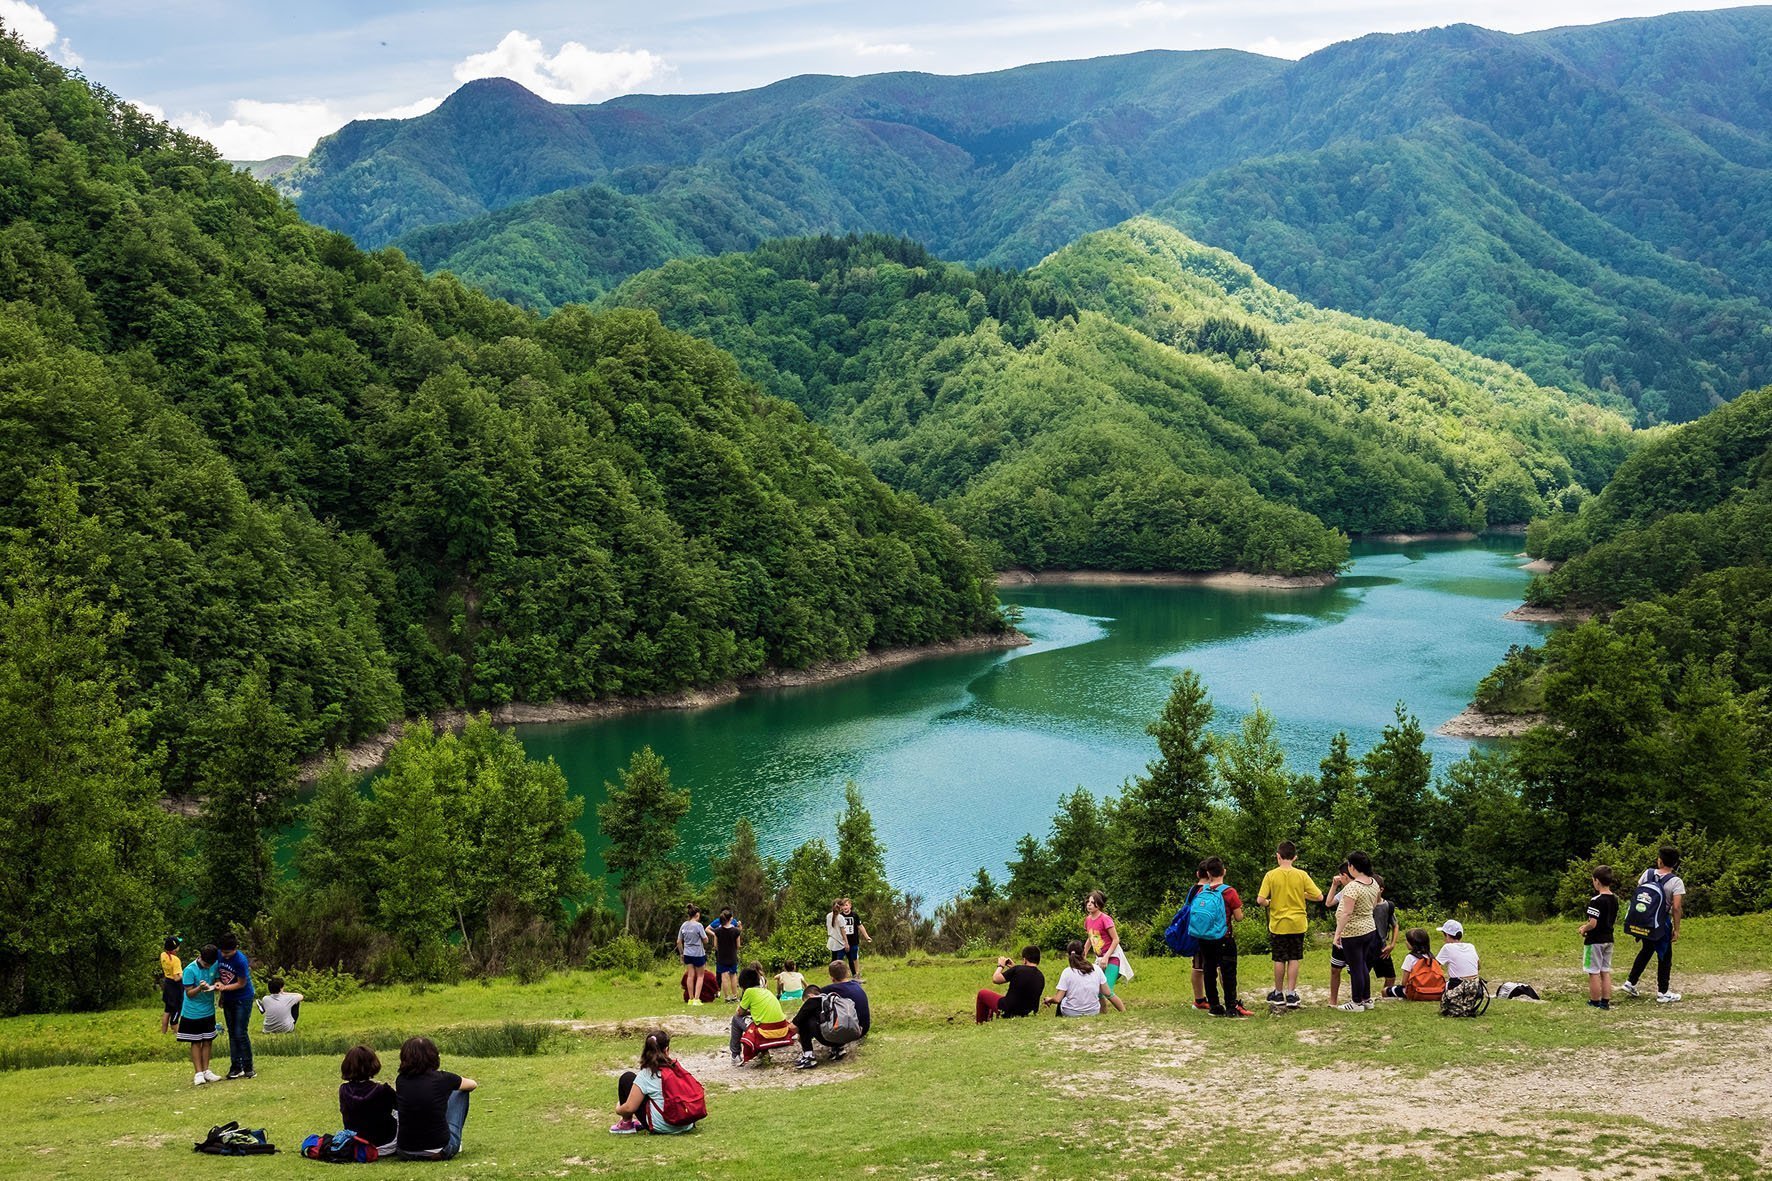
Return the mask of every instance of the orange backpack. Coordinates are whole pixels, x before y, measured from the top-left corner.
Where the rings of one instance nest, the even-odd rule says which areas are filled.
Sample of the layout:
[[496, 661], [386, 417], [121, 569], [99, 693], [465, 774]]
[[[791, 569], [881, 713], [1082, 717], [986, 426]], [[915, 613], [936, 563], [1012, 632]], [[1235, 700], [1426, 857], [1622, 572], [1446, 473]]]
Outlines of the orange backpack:
[[1421, 956], [1410, 968], [1404, 980], [1404, 998], [1410, 1001], [1439, 1001], [1443, 996], [1446, 985], [1446, 976], [1441, 966], [1432, 956]]

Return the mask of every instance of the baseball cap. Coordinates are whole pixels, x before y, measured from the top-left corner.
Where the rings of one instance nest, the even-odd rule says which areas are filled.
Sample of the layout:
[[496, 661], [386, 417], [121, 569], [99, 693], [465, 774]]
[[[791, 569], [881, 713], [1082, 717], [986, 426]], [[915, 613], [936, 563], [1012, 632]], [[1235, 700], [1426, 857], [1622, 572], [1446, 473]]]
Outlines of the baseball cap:
[[1462, 924], [1457, 919], [1448, 919], [1440, 925], [1438, 929], [1442, 934], [1454, 938], [1461, 938], [1464, 932]]

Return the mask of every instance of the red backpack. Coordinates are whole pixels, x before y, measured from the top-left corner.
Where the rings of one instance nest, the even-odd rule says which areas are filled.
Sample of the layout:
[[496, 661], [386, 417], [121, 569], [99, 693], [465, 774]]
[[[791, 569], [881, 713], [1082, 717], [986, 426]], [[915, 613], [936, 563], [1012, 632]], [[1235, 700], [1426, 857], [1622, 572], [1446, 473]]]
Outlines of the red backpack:
[[659, 1070], [663, 1094], [662, 1115], [665, 1121], [674, 1126], [680, 1126], [708, 1118], [704, 1088], [678, 1061], [673, 1060]]
[[1421, 956], [1410, 968], [1404, 982], [1404, 998], [1411, 1001], [1439, 1001], [1445, 992], [1446, 978], [1441, 966], [1432, 956]]

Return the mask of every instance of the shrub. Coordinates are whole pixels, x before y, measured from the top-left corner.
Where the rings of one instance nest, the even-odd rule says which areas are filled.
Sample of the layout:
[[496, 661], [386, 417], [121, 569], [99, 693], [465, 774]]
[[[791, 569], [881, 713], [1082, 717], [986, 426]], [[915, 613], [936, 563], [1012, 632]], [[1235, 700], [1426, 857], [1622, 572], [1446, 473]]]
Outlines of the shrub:
[[[1656, 863], [1657, 849], [1664, 843], [1675, 845], [1683, 855], [1678, 874], [1688, 889], [1682, 911], [1688, 916], [1713, 909], [1713, 886], [1722, 879], [1726, 868], [1742, 862], [1731, 842], [1712, 842], [1705, 833], [1685, 828], [1644, 841], [1633, 834], [1600, 845], [1589, 858], [1572, 860], [1559, 877], [1553, 903], [1558, 914], [1581, 914], [1592, 892], [1591, 877], [1594, 867], [1603, 863], [1612, 866], [1623, 911], [1639, 874]], [[1731, 875], [1730, 893], [1733, 899], [1751, 898], [1753, 891], [1745, 886], [1740, 875]]]
[[1013, 942], [1018, 946], [1031, 944], [1041, 947], [1043, 951], [1063, 952], [1070, 941], [1085, 939], [1084, 921], [1081, 912], [1064, 910], [1044, 914], [1023, 916], [1016, 925]]
[[648, 971], [656, 966], [656, 957], [650, 948], [643, 944], [631, 934], [621, 934], [600, 946], [593, 948], [584, 956], [585, 967], [594, 970], [637, 971]]
[[361, 988], [362, 982], [353, 974], [336, 966], [331, 968], [304, 968], [282, 969], [276, 973], [284, 978], [286, 991], [300, 993], [308, 1002], [324, 1004], [350, 997]]
[[833, 956], [826, 948], [826, 933], [823, 925], [813, 926], [802, 923], [780, 923], [767, 939], [755, 945], [747, 945], [743, 959], [757, 959], [770, 971], [778, 971], [787, 960], [794, 960], [802, 971], [812, 975], [813, 969], [830, 962]]

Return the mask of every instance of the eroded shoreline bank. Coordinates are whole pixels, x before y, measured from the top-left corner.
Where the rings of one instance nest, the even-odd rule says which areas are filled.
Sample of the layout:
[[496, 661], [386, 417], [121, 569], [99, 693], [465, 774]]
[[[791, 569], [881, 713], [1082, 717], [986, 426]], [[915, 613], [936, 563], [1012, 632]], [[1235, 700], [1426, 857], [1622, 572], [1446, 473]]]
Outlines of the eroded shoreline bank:
[[1439, 736], [1459, 739], [1514, 738], [1519, 737], [1547, 720], [1543, 714], [1490, 714], [1470, 706], [1435, 729], [1434, 733]]
[[1045, 570], [1012, 569], [998, 572], [995, 579], [999, 587], [1034, 585], [1195, 585], [1231, 589], [1314, 589], [1332, 585], [1338, 576], [1331, 574], [1295, 576], [1228, 571], [1198, 573], [1169, 571]]
[[[453, 707], [430, 714], [429, 721], [436, 729], [460, 730], [470, 717], [485, 711], [499, 725], [540, 724], [602, 719], [642, 711], [700, 709], [726, 702], [750, 692], [805, 686], [844, 679], [933, 657], [1016, 648], [1032, 643], [1027, 635], [1013, 630], [1001, 634], [976, 635], [934, 644], [880, 649], [846, 661], [826, 661], [800, 669], [771, 670], [712, 686], [653, 695], [612, 697], [589, 702], [558, 701], [542, 703], [515, 702], [476, 709]], [[415, 718], [408, 718], [337, 750], [353, 773], [367, 772], [379, 766]], [[298, 779], [303, 785], [314, 782], [324, 771], [334, 751], [309, 757], [300, 764]]]

